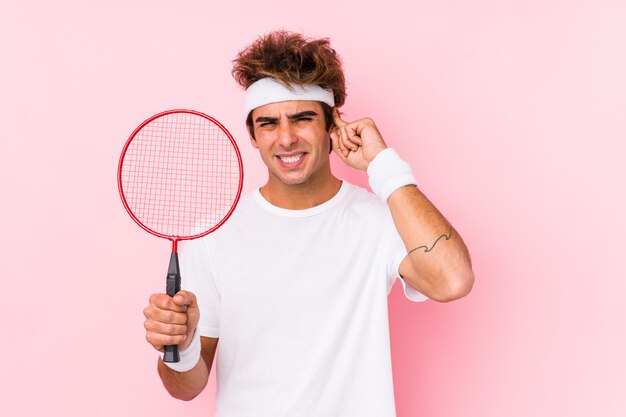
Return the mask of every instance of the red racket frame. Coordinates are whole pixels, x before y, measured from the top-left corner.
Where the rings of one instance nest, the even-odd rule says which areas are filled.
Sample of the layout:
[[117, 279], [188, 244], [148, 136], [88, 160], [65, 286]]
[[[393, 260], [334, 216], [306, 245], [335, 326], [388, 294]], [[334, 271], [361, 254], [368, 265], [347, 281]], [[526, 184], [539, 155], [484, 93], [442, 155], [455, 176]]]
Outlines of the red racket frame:
[[[117, 176], [118, 190], [124, 206], [126, 210], [133, 220], [143, 229], [153, 235], [172, 241], [172, 252], [177, 252], [177, 245], [179, 241], [195, 239], [206, 235], [212, 232], [218, 228], [230, 217], [236, 206], [240, 198], [243, 185], [243, 166], [240, 151], [234, 139], [228, 130], [222, 124], [212, 117], [200, 112], [194, 110], [180, 109], [174, 109], [161, 112], [147, 119], [134, 130], [126, 142], [121, 154], [118, 165], [118, 172]], [[161, 234], [145, 226], [133, 213], [128, 204], [124, 195], [122, 181], [122, 167], [126, 151], [138, 132], [147, 124], [156, 119], [172, 113], [187, 113], [197, 115], [205, 118], [221, 128], [231, 142], [236, 153], [238, 161], [240, 176], [238, 189], [231, 208], [220, 222], [208, 230], [196, 235], [188, 236], [174, 236]]]

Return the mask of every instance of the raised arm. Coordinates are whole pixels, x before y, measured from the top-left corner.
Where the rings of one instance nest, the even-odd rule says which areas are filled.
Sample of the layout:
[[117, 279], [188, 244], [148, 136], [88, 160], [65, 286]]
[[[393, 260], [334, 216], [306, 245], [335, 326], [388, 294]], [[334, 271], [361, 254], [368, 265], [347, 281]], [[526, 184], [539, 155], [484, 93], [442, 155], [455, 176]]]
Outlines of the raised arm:
[[[415, 185], [406, 185], [394, 190], [388, 189], [384, 194], [396, 227], [409, 253], [400, 265], [399, 273], [408, 284], [428, 297], [437, 301], [450, 301], [465, 296], [471, 290], [474, 280], [469, 254], [462, 238], [437, 209]], [[335, 109], [333, 122], [335, 126], [331, 133], [333, 148], [337, 154], [346, 164], [355, 168], [368, 171], [371, 184], [374, 176], [378, 178], [386, 175], [388, 170], [394, 171], [401, 175], [404, 162], [399, 159], [393, 150], [388, 149], [373, 120], [367, 118], [348, 123], [340, 118], [339, 113]]]

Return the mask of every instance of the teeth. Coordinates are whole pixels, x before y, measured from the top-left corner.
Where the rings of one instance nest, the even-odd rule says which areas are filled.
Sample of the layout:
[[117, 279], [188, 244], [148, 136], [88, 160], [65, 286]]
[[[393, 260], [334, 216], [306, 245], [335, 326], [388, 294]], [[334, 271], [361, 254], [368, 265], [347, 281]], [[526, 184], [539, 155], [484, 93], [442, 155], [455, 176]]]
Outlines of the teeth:
[[281, 160], [286, 163], [294, 163], [300, 160], [303, 154], [302, 153], [300, 154], [289, 157], [280, 157]]

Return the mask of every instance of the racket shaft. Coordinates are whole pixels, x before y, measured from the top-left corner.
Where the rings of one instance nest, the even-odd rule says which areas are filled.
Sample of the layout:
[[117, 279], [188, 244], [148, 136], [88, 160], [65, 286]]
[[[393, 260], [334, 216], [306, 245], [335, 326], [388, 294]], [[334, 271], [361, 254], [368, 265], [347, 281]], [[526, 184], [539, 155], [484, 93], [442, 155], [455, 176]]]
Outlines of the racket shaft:
[[[176, 252], [172, 252], [170, 259], [167, 276], [166, 287], [167, 294], [170, 296], [174, 296], [181, 288], [181, 279], [179, 267], [178, 257]], [[177, 345], [168, 345], [164, 347], [164, 356], [163, 358], [164, 362], [173, 363], [177, 363], [180, 359]]]

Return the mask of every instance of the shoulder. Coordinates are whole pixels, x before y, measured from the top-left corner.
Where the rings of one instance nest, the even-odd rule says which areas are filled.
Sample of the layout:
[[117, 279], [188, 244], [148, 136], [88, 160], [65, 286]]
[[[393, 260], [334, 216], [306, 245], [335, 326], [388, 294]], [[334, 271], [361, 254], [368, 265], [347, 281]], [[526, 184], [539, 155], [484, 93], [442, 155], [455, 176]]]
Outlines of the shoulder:
[[370, 192], [363, 187], [345, 182], [346, 193], [341, 202], [334, 209], [332, 219], [342, 225], [346, 227], [353, 233], [357, 230], [361, 230], [364, 233], [370, 233], [379, 234], [382, 229], [387, 228], [391, 221], [391, 215], [387, 206], [383, 201], [374, 194]]
[[241, 197], [230, 217], [224, 224], [232, 223], [234, 221], [239, 221], [247, 217], [256, 211], [257, 206], [254, 202], [254, 192], [249, 192], [241, 196]]
[[229, 217], [227, 219], [216, 231], [225, 230], [239, 223], [244, 222], [252, 217], [258, 217], [259, 213], [259, 206], [255, 202], [254, 190], [242, 195], [239, 200], [236, 206]]
[[388, 206], [377, 196], [373, 193], [360, 186], [346, 182], [347, 190], [347, 194], [345, 200], [346, 205], [352, 210], [364, 211], [372, 213], [384, 213], [388, 212]]
[[192, 241], [195, 245], [204, 249], [205, 250], [210, 250], [216, 240], [218, 241], [232, 234], [235, 230], [246, 227], [245, 224], [252, 221], [255, 216], [256, 206], [253, 201], [252, 193], [248, 193], [243, 195], [242, 195], [229, 217], [217, 228], [206, 235]]

